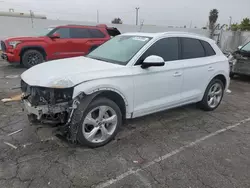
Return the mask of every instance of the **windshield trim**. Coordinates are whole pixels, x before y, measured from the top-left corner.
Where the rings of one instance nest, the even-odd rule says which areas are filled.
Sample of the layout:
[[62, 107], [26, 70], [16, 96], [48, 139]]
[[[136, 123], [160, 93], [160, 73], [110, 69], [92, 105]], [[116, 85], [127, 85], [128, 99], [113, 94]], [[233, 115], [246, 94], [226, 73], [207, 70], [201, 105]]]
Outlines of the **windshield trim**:
[[[152, 37], [147, 36], [135, 35], [119, 35], [116, 37], [123, 36], [139, 37], [145, 37], [149, 39], [143, 46], [139, 48], [135, 54], [129, 59], [126, 61], [118, 61], [109, 59], [101, 58], [89, 55], [89, 54], [84, 57], [87, 57], [93, 59], [94, 59], [107, 62], [108, 63], [116, 64], [126, 66], [137, 53], [147, 44], [154, 38]], [[110, 40], [112, 40], [111, 38]]]

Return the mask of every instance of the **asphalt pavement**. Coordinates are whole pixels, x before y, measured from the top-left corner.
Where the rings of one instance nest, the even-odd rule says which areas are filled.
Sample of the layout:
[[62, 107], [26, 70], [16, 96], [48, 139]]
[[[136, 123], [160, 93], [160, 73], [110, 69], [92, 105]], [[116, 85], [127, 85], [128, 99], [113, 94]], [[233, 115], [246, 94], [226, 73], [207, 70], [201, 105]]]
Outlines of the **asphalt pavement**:
[[[199, 109], [195, 105], [191, 105], [127, 121], [118, 135], [111, 143], [101, 148], [91, 149], [69, 143], [57, 137], [52, 134], [53, 127], [46, 125], [31, 126], [28, 121], [20, 102], [0, 103], [0, 188], [83, 188], [87, 187], [110, 188], [176, 188], [232, 188], [246, 188], [250, 187], [250, 107], [250, 78], [242, 77], [231, 81], [230, 92], [226, 93], [221, 106], [213, 112], [205, 112]], [[0, 61], [0, 99], [20, 93], [19, 89], [11, 89], [19, 86], [21, 73], [25, 70], [19, 66], [12, 66], [7, 63]]]

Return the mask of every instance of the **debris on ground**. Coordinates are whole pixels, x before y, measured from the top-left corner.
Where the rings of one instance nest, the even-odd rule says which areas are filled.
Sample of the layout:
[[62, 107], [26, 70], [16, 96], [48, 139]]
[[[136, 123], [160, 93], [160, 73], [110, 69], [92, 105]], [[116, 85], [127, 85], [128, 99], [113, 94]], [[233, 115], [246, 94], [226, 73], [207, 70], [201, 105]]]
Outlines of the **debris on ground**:
[[32, 143], [27, 143], [22, 146], [25, 148], [28, 146], [32, 145]]
[[20, 94], [13, 96], [13, 97], [1, 99], [1, 100], [3, 103], [15, 101], [21, 101], [22, 97], [22, 94]]
[[18, 130], [13, 132], [7, 135], [10, 136], [11, 136], [18, 133], [22, 131], [24, 129], [20, 129]]
[[226, 92], [228, 93], [232, 93], [232, 91], [228, 89]]
[[145, 161], [141, 159], [137, 160], [134, 160], [133, 163], [137, 164], [141, 164]]
[[8, 142], [5, 142], [3, 143], [15, 149], [17, 149], [17, 147], [12, 144]]

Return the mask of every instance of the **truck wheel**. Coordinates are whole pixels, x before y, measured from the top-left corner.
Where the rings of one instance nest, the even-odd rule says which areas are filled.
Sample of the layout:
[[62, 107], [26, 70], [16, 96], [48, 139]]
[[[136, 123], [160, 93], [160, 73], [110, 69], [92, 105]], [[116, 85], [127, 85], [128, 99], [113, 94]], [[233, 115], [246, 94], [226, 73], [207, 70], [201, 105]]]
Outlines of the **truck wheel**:
[[221, 80], [217, 79], [213, 79], [209, 84], [206, 89], [205, 93], [202, 100], [199, 104], [199, 105], [203, 110], [208, 111], [212, 111], [216, 109], [220, 104], [224, 94], [224, 86]]
[[[116, 135], [119, 129], [122, 124], [122, 114], [120, 109], [116, 103], [106, 98], [98, 98], [91, 102], [84, 112], [82, 114], [81, 119], [78, 124], [77, 140], [81, 144], [93, 148], [102, 146], [110, 142]], [[79, 106], [78, 111], [81, 111], [81, 106]]]
[[22, 64], [27, 68], [29, 68], [36, 65], [41, 63], [44, 62], [44, 57], [41, 52], [40, 52], [36, 50], [29, 50], [25, 52], [24, 53], [21, 58], [22, 58]]

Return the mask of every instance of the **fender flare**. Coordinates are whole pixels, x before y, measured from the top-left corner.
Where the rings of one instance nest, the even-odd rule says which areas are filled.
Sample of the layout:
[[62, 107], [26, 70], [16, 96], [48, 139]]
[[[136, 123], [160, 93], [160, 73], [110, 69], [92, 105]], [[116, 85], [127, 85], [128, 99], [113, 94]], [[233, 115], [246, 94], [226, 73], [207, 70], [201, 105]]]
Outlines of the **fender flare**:
[[20, 56], [21, 56], [23, 52], [29, 49], [39, 49], [43, 51], [45, 56], [47, 56], [47, 55], [46, 51], [44, 47], [39, 45], [28, 45], [30, 46], [25, 46], [21, 48], [19, 55]]
[[[115, 92], [120, 95], [123, 99], [126, 107], [128, 106], [128, 102], [126, 98], [119, 90], [109, 87], [104, 87], [100, 88], [97, 89], [93, 90], [92, 90], [89, 92], [84, 92], [86, 96], [87, 95], [91, 95], [96, 93], [99, 94], [103, 91], [111, 91]], [[81, 93], [76, 96], [76, 97], [80, 95], [81, 95]]]

